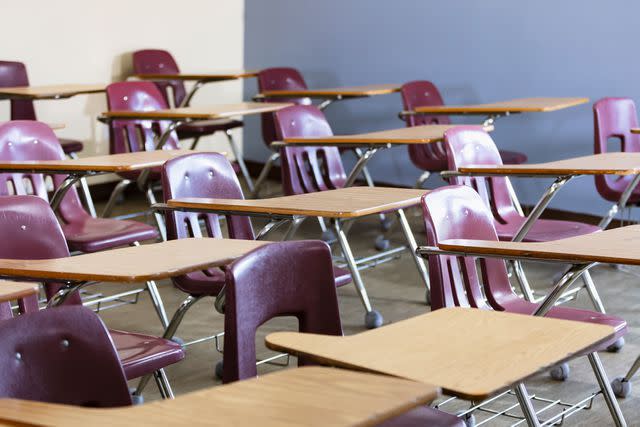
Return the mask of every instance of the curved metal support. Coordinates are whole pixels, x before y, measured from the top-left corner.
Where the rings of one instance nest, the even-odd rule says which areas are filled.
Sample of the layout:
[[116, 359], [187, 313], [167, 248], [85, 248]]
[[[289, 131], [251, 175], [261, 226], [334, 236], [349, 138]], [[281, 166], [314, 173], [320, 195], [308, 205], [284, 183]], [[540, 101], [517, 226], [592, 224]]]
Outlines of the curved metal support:
[[180, 107], [186, 107], [190, 105], [191, 100], [195, 94], [206, 82], [202, 80], [198, 80], [193, 86], [191, 89], [182, 101], [179, 106]]
[[611, 222], [614, 218], [617, 213], [625, 208], [627, 203], [629, 199], [640, 182], [640, 174], [634, 176], [634, 177], [631, 181], [627, 186], [621, 196], [618, 202], [612, 206], [608, 212], [601, 220], [598, 225], [600, 228], [605, 229]]
[[282, 218], [284, 219], [272, 220], [268, 223], [260, 230], [256, 236], [255, 240], [263, 240], [267, 234], [292, 220], [288, 218]]
[[229, 128], [225, 132], [230, 147], [237, 163], [240, 169], [248, 189], [251, 194], [254, 190], [254, 184], [247, 167], [244, 161], [243, 154], [240, 150], [235, 141]]
[[[179, 126], [185, 122], [181, 120], [170, 122], [167, 128], [160, 136], [157, 140], [154, 150], [160, 150], [163, 148], [172, 132]], [[152, 170], [148, 168], [142, 171], [139, 176], [137, 180], [137, 184], [140, 190], [144, 191], [147, 186], [149, 176]]]
[[224, 315], [225, 311], [226, 295], [226, 290], [224, 286], [215, 298], [214, 306], [215, 310], [219, 313]]
[[543, 301], [533, 314], [535, 316], [545, 316], [548, 312], [555, 304], [557, 301], [574, 282], [578, 278], [586, 271], [598, 263], [592, 262], [591, 263], [575, 264], [559, 279], [552, 290]]
[[102, 217], [105, 218], [110, 217], [114, 207], [117, 201], [120, 196], [125, 190], [130, 183], [131, 185], [131, 180], [126, 179], [122, 179], [114, 188], [102, 213]]
[[290, 221], [290, 225], [282, 239], [282, 241], [286, 241], [294, 239], [293, 238], [300, 226], [305, 220], [305, 219], [309, 217], [303, 216], [297, 216], [299, 217], [294, 217], [292, 221]]
[[557, 192], [568, 182], [574, 177], [572, 176], [561, 176], [556, 178], [554, 182], [550, 185], [541, 198], [536, 204], [530, 213], [520, 227], [512, 240], [514, 242], [521, 242], [535, 222], [546, 208]]
[[430, 171], [423, 171], [422, 173], [417, 180], [415, 186], [416, 189], [422, 189], [424, 184], [429, 177], [430, 177], [431, 173]]
[[70, 174], [65, 179], [60, 186], [57, 187], [52, 196], [50, 201], [50, 205], [53, 211], [56, 211], [67, 193], [74, 184], [82, 177], [78, 175]]
[[533, 290], [530, 285], [526, 276], [523, 269], [521, 261], [517, 260], [511, 260], [510, 263], [512, 267], [519, 285], [522, 293], [525, 299], [530, 302], [535, 302], [535, 298]]
[[55, 307], [63, 304], [68, 299], [70, 295], [77, 291], [79, 291], [86, 286], [96, 282], [86, 281], [82, 281], [84, 282], [67, 283], [61, 287], [55, 295], [49, 300], [47, 304], [47, 308]]
[[377, 151], [383, 147], [370, 147], [365, 150], [359, 158], [352, 170], [349, 174], [345, 182], [344, 187], [348, 187], [352, 186], [356, 179], [371, 159], [377, 152]]

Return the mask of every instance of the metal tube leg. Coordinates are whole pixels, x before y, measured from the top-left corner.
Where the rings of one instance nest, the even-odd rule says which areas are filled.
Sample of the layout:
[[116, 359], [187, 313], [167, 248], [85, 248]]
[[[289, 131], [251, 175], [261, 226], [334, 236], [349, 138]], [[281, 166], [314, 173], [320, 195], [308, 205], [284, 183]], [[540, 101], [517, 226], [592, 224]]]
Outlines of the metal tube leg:
[[581, 275], [597, 263], [587, 263], [583, 264], [578, 264], [572, 265], [570, 269], [560, 278], [551, 291], [533, 314], [536, 316], [545, 316], [548, 312], [562, 295], [575, 281]]
[[519, 383], [514, 389], [519, 404], [527, 423], [531, 427], [539, 427], [540, 423], [536, 414], [530, 398], [528, 393], [523, 383]]
[[514, 207], [518, 213], [522, 216], [524, 216], [524, 212], [520, 204], [512, 184], [509, 178], [505, 176], [505, 182], [510, 199]]
[[605, 229], [610, 223], [618, 212], [626, 207], [626, 205], [633, 192], [640, 183], [640, 174], [634, 176], [632, 180], [628, 185], [622, 194], [617, 204], [613, 205], [605, 216], [601, 220], [598, 225], [600, 228]]
[[402, 230], [419, 273], [427, 290], [430, 291], [430, 283], [427, 268], [423, 258], [416, 254], [417, 244], [415, 238], [407, 220], [406, 216], [403, 210], [399, 208], [396, 212]]
[[517, 242], [521, 242], [532, 226], [542, 213], [554, 196], [573, 176], [562, 176], [557, 178], [552, 185], [550, 185], [541, 198], [534, 207], [526, 219], [522, 224], [518, 230], [512, 241]]
[[534, 293], [525, 275], [524, 270], [520, 261], [512, 261], [511, 264], [522, 293], [525, 299], [531, 302], [535, 302], [535, 298]]
[[302, 223], [308, 217], [295, 217], [290, 223], [289, 227], [282, 240], [285, 241], [292, 240], [295, 234], [299, 228]]
[[598, 354], [594, 352], [589, 354], [588, 358], [604, 398], [616, 427], [626, 427], [627, 425], [621, 410], [615, 397], [605, 371]]
[[581, 277], [584, 283], [586, 289], [593, 304], [595, 309], [603, 314], [606, 313], [603, 303], [601, 299], [591, 276], [589, 271], [585, 271]]
[[262, 240], [266, 238], [267, 234], [285, 224], [292, 220], [288, 218], [284, 218], [282, 219], [276, 219], [278, 220], [273, 219], [262, 228], [258, 233], [255, 238], [255, 240]]
[[190, 147], [191, 150], [194, 150], [196, 147], [200, 139], [200, 137], [195, 137]]
[[[375, 185], [367, 166], [362, 166], [362, 173], [364, 177], [366, 184], [370, 187], [374, 187]], [[379, 216], [382, 225], [383, 231], [389, 228], [386, 222], [386, 216], [384, 213], [380, 213]], [[354, 148], [354, 151], [357, 157], [359, 158], [363, 156], [363, 151], [359, 148]]]
[[[166, 228], [163, 215], [158, 211], [154, 211], [153, 215], [154, 215], [157, 225], [159, 231], [163, 241], [167, 241], [167, 235]], [[149, 186], [146, 191], [147, 198], [151, 206], [157, 203], [156, 198], [151, 187]]]
[[416, 189], [422, 189], [424, 184], [431, 174], [431, 172], [429, 171], [424, 171], [417, 180], [415, 186]]
[[625, 376], [623, 380], [627, 382], [630, 381], [640, 368], [640, 355], [634, 362], [633, 364]]
[[131, 184], [131, 180], [126, 179], [122, 179], [114, 188], [102, 213], [102, 217], [106, 218], [110, 216], [117, 201], [117, 200], [124, 191], [129, 184]]
[[165, 308], [158, 289], [156, 283], [153, 281], [146, 282], [146, 286], [152, 301], [152, 303], [161, 322], [163, 328], [168, 328], [169, 323]]
[[165, 399], [173, 399], [175, 398], [171, 387], [168, 378], [164, 369], [159, 369], [154, 375], [159, 389], [161, 393]]
[[[97, 216], [95, 208], [90, 191], [86, 178], [80, 178], [80, 184], [85, 204], [89, 212], [93, 218], [96, 218]], [[78, 155], [75, 153], [69, 153], [68, 156], [73, 159], [78, 159]]]
[[344, 187], [348, 187], [352, 186], [355, 180], [360, 173], [369, 161], [381, 147], [376, 147], [374, 148], [370, 148], [363, 152], [361, 156], [359, 156], [358, 160], [349, 174], [345, 182]]
[[73, 175], [69, 175], [56, 189], [50, 200], [50, 205], [53, 211], [57, 210], [60, 204], [71, 187], [73, 187], [80, 178], [80, 176]]
[[250, 193], [253, 193], [254, 189], [253, 182], [246, 165], [244, 161], [243, 154], [239, 149], [232, 135], [230, 130], [226, 130], [225, 132], [231, 149], [238, 164], [246, 184]]
[[280, 152], [273, 152], [270, 156], [265, 164], [258, 177], [254, 184], [254, 188], [251, 194], [252, 198], [258, 197], [260, 189], [263, 183], [266, 179], [274, 163], [274, 162], [278, 160], [280, 156]]
[[373, 310], [366, 290], [346, 236], [340, 225], [340, 220], [334, 219], [332, 221], [338, 241], [346, 261], [352, 277], [352, 279], [366, 312], [365, 319], [365, 326], [370, 329], [378, 327], [382, 325], [383, 319], [379, 311]]

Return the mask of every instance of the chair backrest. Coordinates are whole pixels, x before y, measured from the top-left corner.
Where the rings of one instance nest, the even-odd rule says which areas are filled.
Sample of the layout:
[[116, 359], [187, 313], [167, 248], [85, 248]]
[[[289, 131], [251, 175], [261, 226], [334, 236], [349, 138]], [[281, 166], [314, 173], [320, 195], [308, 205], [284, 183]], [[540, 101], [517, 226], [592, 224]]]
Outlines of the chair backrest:
[[[609, 143], [613, 139], [618, 140], [620, 144], [620, 151], [627, 152], [640, 152], [640, 135], [631, 133], [629, 129], [639, 127], [635, 103], [631, 98], [616, 98], [611, 97], [598, 100], [593, 106], [594, 120], [594, 154], [609, 152]], [[608, 200], [617, 200], [620, 195], [620, 190], [615, 190], [615, 182], [621, 177], [602, 175], [595, 177], [596, 188], [601, 196]]]
[[[55, 134], [49, 126], [41, 122], [25, 120], [5, 122], [0, 125], [0, 160], [20, 161], [64, 160], [65, 155]], [[45, 174], [16, 172], [0, 174], [0, 196], [11, 195], [23, 195], [34, 194], [48, 201], [48, 190]], [[72, 187], [67, 192], [58, 209], [61, 221], [68, 223], [81, 221], [89, 217], [78, 196], [76, 189]], [[66, 175], [51, 175], [53, 185], [56, 189], [65, 179]]]
[[124, 373], [109, 333], [97, 315], [82, 306], [64, 306], [38, 311], [0, 322], [0, 397], [33, 400], [54, 403], [96, 407], [110, 407], [132, 405]]
[[[259, 248], [232, 263], [226, 271], [225, 329], [223, 362], [224, 368], [223, 381], [228, 382], [256, 376], [256, 351], [255, 344], [257, 328], [274, 317], [289, 316], [297, 317], [300, 332], [334, 335], [342, 334], [330, 249], [326, 243], [319, 241], [290, 241], [269, 244]], [[305, 364], [306, 360], [300, 359], [301, 364]]]
[[[156, 138], [164, 132], [170, 124], [166, 121], [158, 120], [113, 120], [110, 124], [110, 150], [111, 154], [149, 150], [154, 150], [156, 143]], [[168, 108], [168, 104], [155, 83], [146, 81], [128, 81], [109, 84], [106, 90], [108, 107], [109, 111], [150, 111]], [[175, 149], [179, 148], [177, 134], [173, 131], [162, 149]]]
[[[436, 86], [430, 81], [419, 80], [406, 83], [401, 87], [401, 94], [404, 110], [411, 111], [418, 107], [425, 106], [439, 106], [444, 105], [441, 95]], [[426, 144], [408, 145], [409, 156], [413, 164], [420, 169], [428, 171], [441, 171], [447, 169], [447, 161], [446, 150], [441, 142]], [[419, 114], [420, 115], [409, 115], [405, 117], [407, 127], [436, 124], [445, 125], [452, 123], [448, 116]]]
[[[281, 171], [283, 190], [286, 195], [300, 194], [339, 188], [343, 187], [346, 180], [346, 175], [339, 152], [338, 147], [282, 147], [281, 152]], [[333, 135], [331, 128], [322, 112], [315, 106], [296, 105], [279, 110], [273, 114], [277, 138], [281, 139], [293, 137], [316, 137]]]
[[[167, 50], [153, 49], [136, 50], [133, 54], [133, 67], [136, 74], [176, 74], [180, 72], [178, 65], [172, 55]], [[186, 92], [184, 82], [180, 80], [159, 80], [154, 82], [160, 91], [164, 96], [165, 102], [169, 105], [179, 106], [186, 96]]]
[[[431, 287], [431, 297], [432, 309], [456, 306], [482, 308], [499, 308], [499, 301], [505, 297], [515, 297], [508, 279], [507, 271], [504, 261], [496, 259], [477, 259], [473, 257], [447, 256], [429, 256], [428, 262]], [[475, 191], [466, 186], [446, 186], [433, 191], [422, 197], [422, 205], [428, 246], [437, 246], [440, 241], [451, 239], [476, 239], [494, 241], [498, 240], [492, 218], [483, 201]]]
[[[306, 83], [300, 72], [296, 68], [282, 67], [275, 67], [261, 70], [257, 75], [258, 91], [261, 92], [272, 90], [288, 90], [307, 89]], [[273, 113], [264, 113], [261, 117], [262, 134], [264, 143], [268, 146], [276, 139], [276, 132], [274, 126]], [[310, 105], [312, 101], [308, 98], [266, 98], [265, 101], [282, 102], [288, 102], [303, 105]]]
[[[0, 87], [29, 86], [28, 76], [25, 64], [21, 62], [11, 61], [0, 61]], [[33, 101], [29, 100], [10, 100], [10, 108], [11, 120], [36, 120], [36, 116]]]
[[[61, 258], [69, 256], [66, 240], [56, 216], [46, 201], [36, 196], [22, 196], [0, 196], [0, 235], [5, 242], [11, 242], [11, 244], [0, 245], [0, 259], [46, 259]], [[46, 283], [45, 288], [47, 298], [52, 298], [61, 286], [55, 283]], [[71, 304], [77, 304], [81, 301], [77, 295], [72, 295], [65, 302]], [[29, 301], [29, 308], [33, 308], [33, 301]]]
[[[205, 152], [185, 155], [171, 159], [163, 165], [161, 175], [164, 197], [165, 201], [170, 199], [192, 197], [231, 199], [244, 199], [243, 193], [236, 175], [230, 162], [220, 153]], [[189, 212], [168, 211], [166, 215], [167, 231], [169, 239], [178, 239], [192, 237], [223, 237], [220, 226], [220, 219], [218, 215]], [[250, 219], [246, 216], [228, 216], [227, 221], [228, 234], [230, 238], [253, 240], [254, 236]], [[204, 220], [206, 235], [203, 235], [199, 220]]]
[[[448, 165], [449, 170], [456, 170], [461, 167], [473, 165], [502, 165], [502, 160], [498, 150], [490, 135], [479, 126], [458, 126], [446, 131], [444, 135], [445, 147], [447, 151]], [[449, 179], [451, 184], [465, 185], [474, 189], [480, 196], [492, 213], [496, 222], [506, 223], [515, 216], [520, 215], [515, 208], [509, 194], [506, 178], [502, 177], [475, 177], [461, 176]]]

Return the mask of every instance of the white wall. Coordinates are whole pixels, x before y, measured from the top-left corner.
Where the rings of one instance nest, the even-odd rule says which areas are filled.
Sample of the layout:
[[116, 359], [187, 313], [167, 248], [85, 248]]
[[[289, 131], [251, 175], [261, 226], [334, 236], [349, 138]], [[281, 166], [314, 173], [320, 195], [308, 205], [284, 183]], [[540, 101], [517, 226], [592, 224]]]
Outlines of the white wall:
[[[70, 0], [45, 1], [39, 0], [22, 0], [18, 2], [2, 2], [3, 23], [0, 27], [0, 37], [2, 41], [1, 60], [18, 60], [26, 63], [31, 85], [110, 82], [124, 79], [130, 71], [130, 52], [144, 48], [158, 48], [170, 50], [184, 72], [243, 68], [244, 0], [185, 0], [177, 2], [142, 0], [116, 0], [102, 1]], [[39, 120], [66, 124], [66, 128], [56, 132], [60, 136], [85, 141], [83, 156], [108, 153], [108, 137], [106, 126], [96, 121], [96, 116], [106, 109], [104, 94], [78, 96], [65, 100], [40, 101], [35, 105]], [[192, 102], [193, 106], [242, 101], [242, 82], [210, 83], [199, 90]], [[222, 136], [202, 140], [200, 147], [228, 150]], [[0, 102], [0, 121], [9, 118], [8, 102]]]

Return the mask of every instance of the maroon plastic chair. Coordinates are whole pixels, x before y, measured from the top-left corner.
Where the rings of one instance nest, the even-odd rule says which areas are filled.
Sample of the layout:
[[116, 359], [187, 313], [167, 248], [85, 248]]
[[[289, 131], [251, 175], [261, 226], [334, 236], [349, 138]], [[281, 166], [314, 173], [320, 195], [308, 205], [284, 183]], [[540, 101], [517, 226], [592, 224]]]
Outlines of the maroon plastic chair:
[[[333, 335], [343, 335], [333, 275], [331, 251], [326, 243], [319, 241], [290, 241], [269, 244], [255, 250], [232, 263], [226, 271], [226, 288], [224, 354], [224, 383], [256, 377], [256, 330], [264, 323], [276, 317], [291, 316], [297, 318], [300, 332]], [[457, 417], [429, 407], [422, 407], [381, 424], [385, 426], [449, 426], [464, 427], [464, 422]], [[310, 364], [303, 358], [299, 358], [299, 365]]]
[[[507, 188], [506, 177], [467, 177], [461, 176], [449, 179], [451, 184], [466, 185], [473, 188], [479, 193], [494, 216], [494, 224], [500, 240], [512, 240], [525, 218], [516, 209]], [[477, 126], [459, 126], [445, 132], [445, 145], [447, 152], [448, 168], [455, 171], [459, 168], [472, 165], [503, 165], [497, 149], [490, 135]], [[599, 227], [584, 223], [571, 221], [538, 219], [523, 240], [530, 242], [541, 242], [577, 236], [601, 231]]]
[[[7, 61], [0, 61], [0, 87], [29, 86], [29, 80], [25, 64], [21, 62]], [[33, 100], [10, 100], [11, 110], [11, 120], [37, 120]], [[83, 142], [69, 139], [59, 139], [64, 153], [72, 157], [78, 157], [74, 154], [83, 150]]]
[[[415, 185], [420, 188], [431, 172], [440, 172], [446, 169], [448, 164], [446, 151], [442, 143], [433, 143], [435, 144], [408, 145], [410, 159], [415, 166], [425, 171]], [[406, 83], [400, 88], [404, 111], [413, 111], [416, 107], [431, 106], [441, 106], [445, 104], [437, 87], [430, 81], [419, 80]], [[449, 117], [444, 115], [411, 114], [404, 116], [407, 127], [436, 124], [443, 125], [451, 124]], [[527, 162], [527, 157], [524, 153], [500, 150], [500, 155], [504, 164], [520, 164]]]
[[[621, 152], [640, 152], [640, 135], [631, 133], [629, 129], [639, 127], [636, 109], [634, 101], [629, 98], [602, 98], [593, 105], [594, 121], [594, 154], [608, 153], [610, 140], [618, 140]], [[622, 194], [632, 180], [634, 176], [617, 176], [604, 175], [595, 177], [595, 182], [598, 193], [607, 201], [618, 202]], [[636, 188], [628, 200], [628, 204], [638, 204], [640, 200], [640, 188]]]
[[[429, 256], [429, 271], [431, 282], [431, 293], [432, 309], [455, 306], [470, 307], [526, 314], [534, 314], [539, 304], [524, 300], [515, 293], [509, 281], [505, 261], [497, 259], [480, 259], [481, 270], [476, 269], [476, 257], [448, 255], [446, 256]], [[471, 188], [464, 186], [448, 186], [433, 191], [422, 197], [422, 204], [428, 245], [435, 247], [443, 240], [454, 239], [469, 239], [497, 241], [499, 237], [495, 227], [495, 221], [481, 196]], [[624, 335], [627, 330], [626, 321], [617, 317], [588, 310], [562, 307], [554, 307], [547, 313], [548, 317], [604, 324], [613, 327], [616, 331], [615, 338], [601, 348], [605, 347]]]
[[123, 370], [107, 329], [98, 316], [86, 308], [78, 306], [65, 306], [27, 313], [20, 317], [0, 320], [0, 370], [3, 374], [0, 378], [0, 397], [40, 401], [51, 403], [93, 407], [109, 407], [126, 406], [132, 404]]
[[[42, 198], [35, 196], [1, 196], [0, 201], [0, 235], [11, 245], [0, 245], [0, 258], [9, 259], [48, 259], [68, 257], [69, 253], [64, 234], [53, 211]], [[181, 345], [174, 342], [153, 336], [115, 330], [109, 330], [110, 334], [118, 353], [127, 380], [151, 374], [155, 374], [161, 390], [168, 391], [171, 396], [170, 386], [162, 369], [181, 360], [185, 355]], [[54, 283], [47, 283], [44, 288], [48, 299], [52, 298], [61, 286]], [[65, 304], [81, 304], [77, 294], [71, 296], [66, 300]]]

